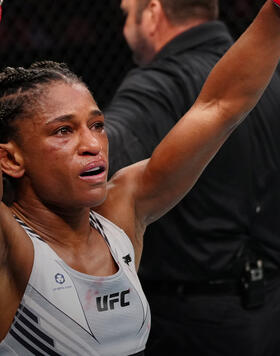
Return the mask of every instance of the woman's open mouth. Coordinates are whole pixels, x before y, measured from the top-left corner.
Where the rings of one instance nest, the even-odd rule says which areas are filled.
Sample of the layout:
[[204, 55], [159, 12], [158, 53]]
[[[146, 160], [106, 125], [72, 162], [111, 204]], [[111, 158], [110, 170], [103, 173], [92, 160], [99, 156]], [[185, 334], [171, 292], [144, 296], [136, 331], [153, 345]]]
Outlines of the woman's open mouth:
[[85, 166], [79, 176], [81, 180], [86, 181], [84, 182], [90, 183], [97, 184], [106, 182], [107, 178], [106, 169], [106, 162], [102, 161], [98, 160], [100, 161], [95, 161], [91, 162]]
[[80, 174], [81, 177], [85, 177], [94, 176], [98, 175], [104, 172], [105, 171], [105, 167], [103, 166], [98, 166], [83, 172], [83, 173]]

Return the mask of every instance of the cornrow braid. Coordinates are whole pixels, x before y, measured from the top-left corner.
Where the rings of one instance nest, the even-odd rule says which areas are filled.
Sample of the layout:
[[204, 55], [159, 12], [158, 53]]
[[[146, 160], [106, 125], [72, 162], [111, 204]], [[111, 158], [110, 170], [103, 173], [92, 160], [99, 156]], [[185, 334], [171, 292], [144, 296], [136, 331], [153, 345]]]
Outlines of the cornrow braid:
[[14, 68], [10, 67], [6, 67], [0, 75], [0, 143], [6, 143], [11, 139], [15, 133], [15, 129], [12, 124], [15, 119], [20, 117], [24, 112], [28, 112], [36, 99], [36, 90], [38, 95], [40, 93], [40, 89], [43, 85], [53, 81], [80, 82], [84, 84], [81, 79], [76, 76], [68, 67], [65, 63], [59, 63], [51, 61], [34, 62], [29, 68], [18, 67]]
[[[21, 119], [24, 115], [28, 113], [32, 115], [36, 101], [43, 91], [43, 86], [54, 81], [63, 81], [67, 83], [80, 83], [86, 86], [82, 79], [75, 75], [68, 67], [65, 63], [59, 63], [51, 61], [34, 62], [30, 67], [26, 68], [20, 67], [6, 67], [0, 74], [0, 143], [7, 143], [12, 139], [16, 138], [17, 132], [15, 121]], [[3, 174], [4, 180], [4, 192], [3, 201], [9, 206], [14, 198], [13, 190], [14, 184], [14, 179]]]

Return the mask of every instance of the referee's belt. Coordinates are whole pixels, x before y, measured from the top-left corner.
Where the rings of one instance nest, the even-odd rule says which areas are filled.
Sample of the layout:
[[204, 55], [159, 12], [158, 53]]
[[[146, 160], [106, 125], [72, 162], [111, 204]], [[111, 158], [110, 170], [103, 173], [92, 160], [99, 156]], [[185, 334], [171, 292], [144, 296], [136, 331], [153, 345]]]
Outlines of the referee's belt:
[[[205, 281], [179, 281], [175, 280], [173, 281], [145, 280], [141, 279], [142, 288], [147, 295], [151, 294], [166, 295], [179, 295], [183, 296], [194, 295], [240, 295], [242, 292], [242, 283], [241, 279], [221, 279]], [[280, 270], [277, 269], [265, 271], [264, 278], [264, 285], [280, 277]]]

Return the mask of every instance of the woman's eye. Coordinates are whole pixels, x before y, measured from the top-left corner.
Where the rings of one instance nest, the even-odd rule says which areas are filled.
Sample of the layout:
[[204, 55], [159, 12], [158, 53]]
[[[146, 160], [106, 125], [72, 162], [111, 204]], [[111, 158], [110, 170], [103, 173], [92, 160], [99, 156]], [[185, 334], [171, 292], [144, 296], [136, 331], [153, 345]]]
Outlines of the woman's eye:
[[73, 131], [72, 130], [70, 127], [63, 126], [65, 127], [62, 127], [57, 130], [56, 131], [55, 133], [59, 135], [65, 135]]
[[102, 131], [104, 128], [104, 122], [96, 122], [92, 125], [92, 129], [99, 130], [97, 131]]

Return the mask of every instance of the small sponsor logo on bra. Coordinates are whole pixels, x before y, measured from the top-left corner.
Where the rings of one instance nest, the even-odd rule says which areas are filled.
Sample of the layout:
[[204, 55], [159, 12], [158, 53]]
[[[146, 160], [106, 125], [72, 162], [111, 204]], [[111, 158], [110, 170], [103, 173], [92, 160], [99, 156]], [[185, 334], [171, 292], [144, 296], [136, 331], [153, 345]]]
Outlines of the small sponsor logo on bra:
[[60, 285], [59, 287], [53, 288], [53, 291], [63, 290], [72, 288], [72, 285], [63, 285], [66, 281], [66, 279], [63, 274], [59, 273], [57, 273], [54, 277], [56, 283]]
[[65, 282], [65, 278], [63, 274], [57, 273], [55, 276], [55, 281], [59, 284], [63, 284]]
[[129, 264], [132, 260], [132, 259], [130, 255], [131, 254], [127, 254], [127, 255], [122, 257], [124, 261], [128, 266]]

